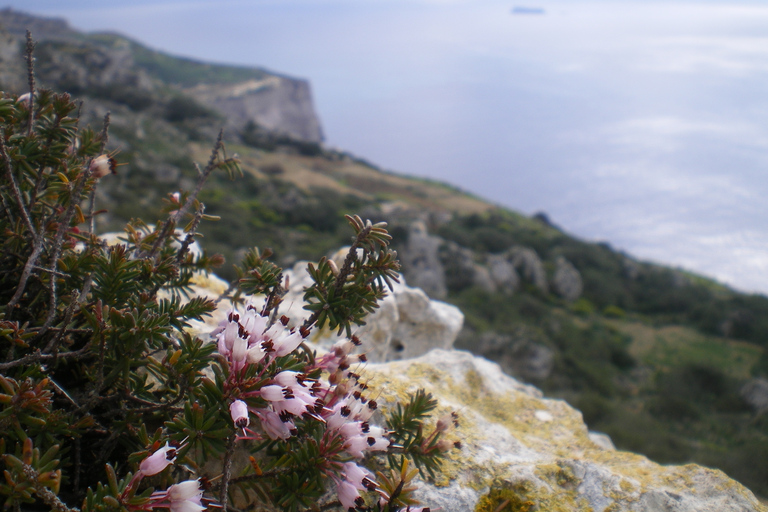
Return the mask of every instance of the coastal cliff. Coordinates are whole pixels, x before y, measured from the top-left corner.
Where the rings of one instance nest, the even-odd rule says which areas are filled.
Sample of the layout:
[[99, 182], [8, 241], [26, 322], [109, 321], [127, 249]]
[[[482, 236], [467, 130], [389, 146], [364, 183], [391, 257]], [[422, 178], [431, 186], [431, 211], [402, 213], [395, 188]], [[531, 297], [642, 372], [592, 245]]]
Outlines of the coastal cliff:
[[187, 100], [183, 107], [196, 103], [216, 111], [233, 131], [242, 129], [251, 123], [269, 132], [303, 141], [318, 143], [323, 140], [322, 129], [314, 105], [309, 81], [275, 74], [262, 69], [208, 64], [189, 59], [170, 56], [153, 50], [123, 36], [107, 33], [86, 34], [73, 29], [65, 20], [38, 17], [8, 9], [0, 10], [0, 83], [4, 90], [23, 92], [26, 86], [22, 52], [26, 30], [30, 31], [38, 43], [36, 72], [42, 86], [79, 95], [115, 99], [131, 106], [147, 107], [151, 96], [167, 96], [166, 88], [174, 92], [165, 102], [170, 102], [182, 95]]

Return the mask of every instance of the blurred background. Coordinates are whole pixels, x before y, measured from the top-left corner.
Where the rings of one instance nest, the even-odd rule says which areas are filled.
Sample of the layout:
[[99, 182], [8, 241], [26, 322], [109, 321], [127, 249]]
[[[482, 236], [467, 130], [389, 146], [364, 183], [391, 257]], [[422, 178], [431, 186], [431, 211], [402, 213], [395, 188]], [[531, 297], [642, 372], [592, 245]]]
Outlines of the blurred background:
[[554, 224], [579, 237], [606, 242], [637, 257], [703, 273], [744, 291], [768, 293], [767, 150], [768, 7], [758, 2], [708, 1], [668, 2], [621, 0], [594, 2], [545, 0], [522, 3], [493, 0], [369, 0], [75, 1], [11, 0], [4, 5], [36, 14], [65, 17], [75, 28], [87, 31], [112, 30], [134, 38], [156, 49], [208, 61], [256, 66], [310, 80], [326, 143], [398, 172], [444, 180], [494, 202], [529, 214], [544, 211]]

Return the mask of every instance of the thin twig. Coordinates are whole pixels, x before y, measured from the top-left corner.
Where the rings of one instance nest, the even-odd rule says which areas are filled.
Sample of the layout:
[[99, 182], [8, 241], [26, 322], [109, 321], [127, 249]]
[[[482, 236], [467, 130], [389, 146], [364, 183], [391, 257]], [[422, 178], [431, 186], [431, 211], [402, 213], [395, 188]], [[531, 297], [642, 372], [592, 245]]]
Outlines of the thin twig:
[[16, 360], [11, 361], [4, 363], [0, 363], [0, 370], [6, 370], [18, 366], [27, 365], [36, 362], [48, 361], [52, 360], [56, 357], [63, 359], [80, 359], [90, 355], [88, 346], [87, 346], [77, 351], [63, 353], [56, 356], [51, 354], [44, 354], [39, 351]]
[[188, 197], [185, 203], [173, 216], [174, 223], [178, 223], [185, 214], [187, 213], [202, 190], [204, 185], [211, 173], [216, 168], [216, 161], [223, 146], [223, 130], [220, 130], [209, 159], [208, 163], [199, 178], [195, 189]]
[[224, 458], [219, 501], [222, 506], [223, 510], [227, 510], [228, 493], [228, 489], [231, 477], [232, 459], [234, 452], [237, 433], [235, 429], [230, 435], [228, 442], [227, 451]]
[[22, 272], [17, 288], [12, 298], [6, 306], [6, 310], [8, 317], [13, 317], [14, 312], [13, 310], [20, 300], [26, 287], [27, 282], [31, 274], [44, 247], [44, 232], [42, 229], [35, 238], [32, 252], [29, 257]]
[[36, 266], [32, 269], [36, 270], [53, 274], [54, 275], [60, 277], [68, 278], [70, 277], [68, 274], [51, 269], [46, 268], [37, 266]]
[[79, 512], [79, 509], [74, 507], [70, 508], [65, 504], [49, 489], [41, 483], [39, 481], [40, 474], [31, 466], [27, 464], [23, 464], [22, 466], [24, 474], [28, 482], [32, 482], [35, 490], [35, 494], [39, 497], [53, 510], [60, 512]]
[[[359, 232], [352, 245], [349, 249], [342, 267], [334, 282], [334, 286], [338, 296], [346, 282], [348, 277], [352, 270], [353, 263], [357, 258], [357, 249], [372, 230], [372, 226], [368, 225]], [[317, 320], [322, 312], [322, 310], [318, 310], [305, 320], [303, 327], [308, 328], [312, 326]]]
[[13, 172], [4, 137], [0, 135], [0, 156], [3, 160], [4, 168], [11, 186], [11, 191], [17, 203], [23, 219], [28, 229], [32, 235], [32, 237], [36, 237], [36, 231], [32, 222], [28, 211], [24, 202]]
[[[75, 308], [79, 305], [78, 298], [79, 300], [79, 293], [77, 290], [73, 290], [71, 296], [71, 301], [66, 311], [62, 327], [46, 346], [43, 351], [47, 353], [54, 351], [58, 354], [58, 345], [66, 332], [67, 326], [71, 321], [74, 313]], [[43, 327], [37, 337], [42, 337], [49, 328]]]
[[65, 391], [58, 383], [49, 376], [48, 379], [54, 390], [63, 396], [74, 406], [78, 408], [80, 407], [78, 403], [72, 398], [70, 394]]
[[170, 235], [173, 229], [188, 211], [192, 206], [211, 173], [216, 167], [216, 161], [223, 146], [223, 129], [219, 134], [206, 167], [200, 174], [195, 190], [189, 195], [184, 205], [178, 210], [164, 223], [159, 235], [155, 241], [150, 251], [146, 256], [151, 259], [155, 258], [162, 245]]
[[205, 211], [205, 205], [200, 204], [195, 214], [189, 230], [177, 254], [176, 259], [177, 263], [181, 263], [183, 259], [189, 250], [189, 247], [195, 242], [194, 238]]
[[29, 113], [28, 130], [27, 137], [31, 136], [34, 122], [34, 110], [33, 105], [35, 93], [34, 59], [34, 51], [36, 44], [32, 39], [31, 33], [28, 29], [26, 32], [26, 48], [25, 55], [27, 62], [28, 81], [30, 98], [29, 103]]

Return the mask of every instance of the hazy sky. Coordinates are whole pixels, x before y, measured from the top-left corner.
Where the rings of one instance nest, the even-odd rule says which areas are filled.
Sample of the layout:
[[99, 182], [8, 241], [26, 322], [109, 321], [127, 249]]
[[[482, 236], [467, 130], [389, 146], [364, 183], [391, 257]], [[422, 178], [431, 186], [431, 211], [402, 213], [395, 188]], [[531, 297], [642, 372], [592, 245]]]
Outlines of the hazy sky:
[[[26, 1], [5, 2], [16, 9], [66, 17], [74, 27], [86, 30], [114, 30], [171, 53], [208, 60], [260, 66], [310, 80], [329, 144], [351, 151], [388, 169], [446, 180], [498, 203], [528, 213], [545, 210], [558, 225], [581, 237], [604, 240], [639, 257], [697, 270], [746, 290], [768, 291], [768, 125], [768, 5], [764, 2], [541, 1], [520, 3], [497, 0], [399, 0], [147, 1]], [[541, 6], [546, 14], [521, 16], [509, 13], [513, 4]]]

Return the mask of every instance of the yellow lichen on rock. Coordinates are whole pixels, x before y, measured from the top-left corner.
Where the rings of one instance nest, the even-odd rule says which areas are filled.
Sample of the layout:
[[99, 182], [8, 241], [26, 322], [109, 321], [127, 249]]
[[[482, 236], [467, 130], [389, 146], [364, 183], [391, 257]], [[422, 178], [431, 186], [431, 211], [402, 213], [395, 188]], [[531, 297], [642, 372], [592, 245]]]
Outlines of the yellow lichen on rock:
[[462, 449], [451, 454], [445, 465], [445, 475], [437, 482], [425, 483], [419, 492], [422, 502], [446, 512], [473, 510], [480, 512], [528, 511], [567, 512], [579, 511], [614, 512], [649, 512], [660, 510], [691, 512], [700, 510], [768, 512], [748, 490], [721, 472], [694, 465], [662, 467], [639, 455], [601, 448], [591, 440], [580, 413], [561, 400], [544, 399], [536, 388], [521, 384], [503, 373], [497, 365], [464, 352], [436, 350], [418, 359], [369, 366], [367, 373], [371, 386], [394, 399], [404, 399], [408, 393], [423, 388], [439, 400], [441, 410], [457, 410], [460, 414], [460, 426], [455, 433], [462, 443]]

